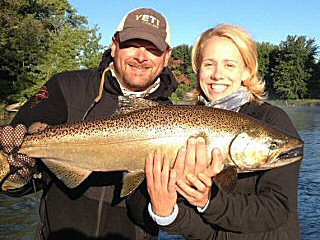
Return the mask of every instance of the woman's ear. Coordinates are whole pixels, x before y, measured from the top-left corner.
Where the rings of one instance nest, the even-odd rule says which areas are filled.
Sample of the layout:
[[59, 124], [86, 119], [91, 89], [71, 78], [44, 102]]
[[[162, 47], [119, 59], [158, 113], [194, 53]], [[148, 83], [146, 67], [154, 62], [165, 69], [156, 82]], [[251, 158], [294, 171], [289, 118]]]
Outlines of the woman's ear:
[[250, 76], [251, 75], [249, 69], [246, 67], [241, 76], [241, 82], [245, 81], [246, 79], [247, 81]]

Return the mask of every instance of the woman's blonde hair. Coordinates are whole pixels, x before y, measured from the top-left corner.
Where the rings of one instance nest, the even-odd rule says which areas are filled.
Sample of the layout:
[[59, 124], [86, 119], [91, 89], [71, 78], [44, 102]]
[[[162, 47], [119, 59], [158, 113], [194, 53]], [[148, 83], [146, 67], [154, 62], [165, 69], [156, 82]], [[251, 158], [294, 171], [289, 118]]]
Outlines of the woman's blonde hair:
[[237, 26], [229, 24], [220, 24], [215, 27], [208, 29], [199, 36], [192, 50], [192, 67], [194, 71], [199, 77], [199, 72], [202, 60], [202, 56], [201, 54], [204, 47], [208, 40], [215, 36], [228, 38], [236, 45], [239, 50], [242, 57], [246, 66], [249, 70], [250, 76], [242, 82], [242, 86], [246, 86], [253, 96], [253, 100], [259, 101], [262, 100], [265, 94], [265, 83], [259, 78], [258, 73], [258, 62], [256, 44], [248, 33], [243, 29]]

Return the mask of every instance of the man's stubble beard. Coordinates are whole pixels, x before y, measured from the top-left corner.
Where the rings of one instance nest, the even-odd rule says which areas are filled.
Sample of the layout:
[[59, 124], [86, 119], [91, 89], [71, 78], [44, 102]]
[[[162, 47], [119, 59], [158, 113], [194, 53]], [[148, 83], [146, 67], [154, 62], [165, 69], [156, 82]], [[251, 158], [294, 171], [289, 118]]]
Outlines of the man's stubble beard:
[[[144, 91], [154, 84], [157, 78], [152, 79], [151, 75], [153, 74], [151, 73], [147, 74], [149, 75], [144, 75], [134, 74], [134, 76], [129, 75], [124, 72], [120, 75], [121, 81], [121, 82], [124, 86], [126, 89], [133, 91]], [[136, 78], [138, 78], [140, 77], [139, 81], [135, 81]]]

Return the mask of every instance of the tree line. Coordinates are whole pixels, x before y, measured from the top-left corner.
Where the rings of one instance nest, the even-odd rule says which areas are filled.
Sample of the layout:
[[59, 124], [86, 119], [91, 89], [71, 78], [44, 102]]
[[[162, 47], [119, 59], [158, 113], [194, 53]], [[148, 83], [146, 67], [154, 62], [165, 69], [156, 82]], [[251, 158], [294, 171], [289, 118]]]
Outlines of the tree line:
[[10, 103], [24, 100], [37, 92], [40, 87], [54, 74], [63, 71], [94, 67], [98, 64], [101, 58], [103, 47], [100, 43], [101, 36], [97, 27], [89, 28], [86, 17], [77, 14], [75, 9], [69, 4], [68, 0], [0, 0], [0, 20], [1, 24], [0, 35], [0, 101]]
[[[37, 92], [42, 85], [55, 74], [62, 71], [97, 67], [101, 59], [105, 46], [100, 44], [101, 35], [97, 26], [89, 27], [86, 17], [79, 15], [67, 0], [0, 0], [0, 21], [1, 25], [0, 34], [0, 102], [12, 103], [25, 100]], [[320, 98], [320, 62], [317, 58], [318, 48], [314, 40], [304, 36], [289, 36], [278, 45], [267, 43], [257, 43], [257, 47], [259, 59], [259, 74], [265, 82], [269, 98], [276, 99], [297, 99]], [[191, 67], [191, 46], [183, 44], [173, 48], [170, 67], [180, 83], [178, 89], [174, 95], [172, 100], [179, 100], [184, 92], [192, 90], [196, 85], [196, 76]]]
[[[318, 49], [314, 39], [311, 39], [306, 36], [289, 36], [277, 46], [269, 43], [257, 43], [258, 60], [259, 66], [259, 75], [264, 82], [265, 80], [267, 94], [269, 99], [287, 99], [291, 100], [300, 99], [315, 99], [320, 98], [320, 60], [317, 59]], [[196, 76], [191, 67], [191, 53], [192, 47], [184, 44], [173, 48], [172, 56], [171, 68], [179, 80], [187, 85], [179, 86], [174, 98], [181, 99], [184, 91], [189, 91], [195, 87], [197, 81]]]

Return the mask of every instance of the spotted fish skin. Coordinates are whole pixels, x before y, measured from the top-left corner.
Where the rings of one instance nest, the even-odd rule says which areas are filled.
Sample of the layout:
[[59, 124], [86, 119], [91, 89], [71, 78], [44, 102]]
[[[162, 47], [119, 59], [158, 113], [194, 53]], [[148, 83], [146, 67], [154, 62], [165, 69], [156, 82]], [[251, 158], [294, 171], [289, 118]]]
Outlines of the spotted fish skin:
[[5, 155], [1, 150], [0, 153], [0, 178], [1, 182], [6, 179], [3, 178], [6, 178], [10, 172], [10, 167], [7, 157], [6, 153]]
[[303, 142], [254, 119], [231, 111], [200, 106], [164, 106], [160, 105], [133, 111], [117, 115], [110, 118], [49, 127], [43, 131], [26, 136], [19, 152], [28, 156], [41, 159], [55, 175], [69, 187], [75, 187], [85, 180], [91, 172], [125, 171], [133, 175], [139, 173], [140, 180], [134, 181], [136, 186], [129, 186], [130, 190], [126, 190], [124, 195], [133, 190], [143, 179], [145, 159], [148, 153], [153, 151], [157, 148], [162, 148], [169, 159], [172, 166], [179, 148], [185, 145], [190, 137], [203, 136], [208, 144], [208, 153], [215, 147], [219, 147], [226, 158], [224, 163], [225, 167], [229, 165], [236, 167], [238, 172], [254, 171], [282, 166], [302, 159], [301, 155], [297, 154], [289, 155], [282, 159], [276, 159], [284, 153], [303, 146]]

